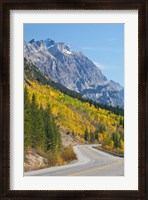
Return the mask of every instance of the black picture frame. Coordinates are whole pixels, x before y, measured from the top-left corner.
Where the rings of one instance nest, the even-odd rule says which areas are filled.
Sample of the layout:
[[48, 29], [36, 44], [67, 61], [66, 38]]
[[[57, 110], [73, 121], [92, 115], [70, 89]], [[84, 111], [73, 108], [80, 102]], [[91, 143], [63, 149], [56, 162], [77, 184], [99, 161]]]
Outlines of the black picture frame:
[[[0, 4], [1, 9], [0, 22], [1, 27], [0, 32], [0, 42], [1, 46], [0, 53], [1, 57], [0, 66], [0, 74], [1, 88], [0, 92], [1, 96], [0, 103], [1, 118], [0, 123], [0, 195], [1, 199], [102, 199], [122, 199], [126, 200], [131, 199], [148, 199], [148, 137], [147, 133], [148, 131], [147, 122], [148, 106], [147, 102], [148, 98], [148, 75], [147, 71], [148, 61], [148, 0], [110, 0], [73, 0], [69, 1], [63, 0], [58, 1], [50, 0], [45, 1], [37, 0], [27, 1], [29, 0], [2, 0]], [[10, 185], [10, 162], [9, 164], [10, 156], [10, 124], [10, 55], [10, 25], [9, 14], [10, 10], [20, 10], [28, 10], [66, 9], [80, 9], [92, 10], [96, 9], [105, 10], [126, 10], [138, 9], [139, 15], [139, 42], [138, 40], [139, 53], [138, 57], [139, 63], [139, 69], [138, 74], [139, 78], [138, 83], [139, 96], [138, 98], [139, 104], [138, 109], [139, 123], [138, 127], [139, 141], [139, 189], [136, 191], [127, 190], [123, 191], [100, 190], [96, 191], [48, 191], [11, 191], [9, 187]]]

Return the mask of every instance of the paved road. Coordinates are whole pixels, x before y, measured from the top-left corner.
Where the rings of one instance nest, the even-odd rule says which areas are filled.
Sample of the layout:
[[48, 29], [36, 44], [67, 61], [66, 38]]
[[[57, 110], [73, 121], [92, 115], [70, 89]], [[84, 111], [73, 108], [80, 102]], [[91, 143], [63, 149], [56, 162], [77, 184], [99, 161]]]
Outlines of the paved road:
[[117, 157], [103, 152], [95, 149], [92, 147], [95, 145], [77, 145], [79, 146], [74, 146], [74, 151], [75, 151], [77, 155], [78, 161], [74, 161], [73, 163], [63, 166], [53, 167], [48, 168], [25, 173], [24, 175], [27, 176], [123, 176], [124, 174], [124, 158]]

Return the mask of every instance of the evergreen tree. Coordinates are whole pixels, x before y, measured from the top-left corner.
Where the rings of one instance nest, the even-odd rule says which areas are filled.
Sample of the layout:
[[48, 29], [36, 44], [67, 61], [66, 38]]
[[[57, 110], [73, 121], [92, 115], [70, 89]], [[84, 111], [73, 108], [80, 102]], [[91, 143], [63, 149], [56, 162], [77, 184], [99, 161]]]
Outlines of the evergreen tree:
[[37, 120], [36, 122], [37, 112], [37, 105], [35, 96], [33, 93], [32, 98], [31, 112], [32, 122], [32, 147], [36, 147], [36, 136], [37, 132], [36, 134], [37, 129], [36, 131], [37, 125]]
[[120, 120], [119, 124], [122, 125], [123, 129], [124, 127], [124, 118], [123, 120], [120, 116]]
[[99, 129], [99, 133], [102, 133], [106, 131], [104, 124], [100, 124]]
[[95, 140], [98, 140], [99, 135], [99, 131], [96, 130], [94, 133], [95, 136]]
[[90, 143], [94, 143], [95, 139], [95, 135], [94, 132], [90, 132]]
[[62, 145], [61, 140], [60, 134], [58, 129], [56, 125], [53, 116], [52, 119], [52, 123], [54, 135], [53, 140], [52, 148], [53, 152], [57, 152], [57, 151], [61, 150]]
[[53, 128], [52, 119], [50, 108], [50, 106], [48, 105], [44, 112], [44, 128], [46, 135], [46, 146], [47, 150], [51, 149], [53, 148], [54, 138], [54, 132]]
[[29, 145], [30, 147], [32, 143], [31, 134], [31, 127], [32, 123], [31, 116], [31, 104], [28, 97], [28, 92], [26, 86], [24, 89], [24, 145], [26, 149]]
[[43, 148], [43, 149], [47, 148], [45, 146], [46, 134], [44, 128], [44, 123], [43, 112], [42, 108], [40, 109], [38, 109], [37, 118], [38, 125], [37, 126], [38, 131], [37, 132], [37, 144], [38, 146]]
[[48, 105], [44, 112], [44, 127], [46, 135], [46, 146], [47, 150], [51, 149], [53, 152], [57, 152], [61, 147], [62, 146], [61, 141], [60, 132], [59, 134], [58, 128], [57, 128], [53, 117], [51, 113], [50, 106], [51, 105]]
[[114, 147], [117, 148], [119, 147], [120, 149], [121, 144], [120, 140], [120, 136], [118, 132], [117, 134], [116, 132], [112, 134], [112, 139], [114, 143]]
[[111, 135], [107, 133], [105, 138], [104, 141], [103, 146], [107, 146], [111, 148], [115, 147], [114, 146], [114, 142], [111, 137]]
[[89, 143], [89, 135], [87, 127], [84, 134], [84, 138], [86, 142], [87, 140]]
[[42, 112], [38, 109], [38, 105], [37, 104], [35, 95], [33, 93], [32, 100], [32, 104], [31, 108], [32, 106], [31, 112], [32, 110], [32, 146], [35, 148], [39, 147], [43, 147], [45, 142], [45, 136], [44, 125], [43, 121]]

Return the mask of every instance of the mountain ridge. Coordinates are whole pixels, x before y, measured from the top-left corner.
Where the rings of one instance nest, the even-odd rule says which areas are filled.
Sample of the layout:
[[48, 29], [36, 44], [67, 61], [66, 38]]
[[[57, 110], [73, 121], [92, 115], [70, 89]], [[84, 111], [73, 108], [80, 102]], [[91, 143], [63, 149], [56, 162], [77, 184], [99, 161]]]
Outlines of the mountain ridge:
[[110, 81], [105, 77], [101, 71], [93, 62], [80, 52], [73, 52], [67, 44], [63, 42], [56, 43], [54, 40], [47, 38], [49, 39], [37, 41], [33, 39], [28, 42], [24, 42], [24, 55], [27, 60], [32, 62], [40, 71], [44, 73], [50, 78], [54, 81], [59, 83], [63, 85], [69, 89], [80, 93], [85, 96], [85, 97], [101, 103], [113, 106], [118, 106], [123, 108], [124, 104], [124, 88], [114, 81]]

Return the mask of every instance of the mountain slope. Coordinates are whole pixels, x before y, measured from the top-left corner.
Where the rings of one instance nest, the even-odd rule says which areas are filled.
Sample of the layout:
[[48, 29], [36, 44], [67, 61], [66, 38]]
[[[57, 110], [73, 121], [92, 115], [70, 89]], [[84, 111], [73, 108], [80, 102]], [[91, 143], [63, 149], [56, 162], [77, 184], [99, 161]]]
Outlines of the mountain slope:
[[82, 101], [83, 102], [87, 102], [91, 105], [93, 104], [96, 108], [100, 108], [105, 109], [114, 113], [118, 115], [124, 115], [124, 110], [122, 108], [109, 106], [95, 102], [90, 99], [88, 99], [80, 93], [75, 91], [73, 91], [58, 83], [52, 80], [46, 75], [39, 70], [31, 61], [26, 61], [28, 60], [24, 59], [24, 76], [25, 82], [29, 84], [28, 80], [29, 81], [36, 81], [44, 85], [48, 85], [52, 87], [52, 88], [61, 92], [68, 95], [69, 96], [77, 99]]
[[24, 59], [24, 77], [26, 82], [27, 80], [34, 81], [38, 81], [38, 82], [43, 84], [46, 85], [46, 84], [51, 86], [52, 87], [57, 90], [59, 90], [65, 94], [67, 94], [75, 98], [75, 97], [81, 99], [86, 99], [84, 98], [83, 98], [82, 94], [79, 93], [75, 91], [73, 91], [58, 83], [52, 80], [46, 75], [39, 70], [31, 61], [26, 61], [28, 60]]
[[32, 62], [40, 71], [44, 73], [53, 80], [63, 85], [71, 90], [79, 92], [87, 97], [101, 103], [109, 105], [123, 107], [124, 105], [124, 92], [123, 87], [116, 83], [112, 81], [107, 80], [107, 79], [102, 73], [100, 69], [90, 60], [80, 52], [73, 52], [68, 45], [62, 42], [61, 43], [57, 43], [49, 39], [38, 41], [32, 40], [29, 42], [24, 42], [24, 55], [27, 60]]
[[80, 101], [62, 93], [60, 91], [54, 90], [51, 86], [39, 84], [38, 82], [33, 82], [29, 81], [24, 85], [26, 85], [28, 92], [30, 100], [31, 100], [33, 93], [36, 97], [36, 98], [38, 105], [42, 105], [42, 106], [44, 110], [49, 103], [51, 110], [51, 111], [56, 121], [56, 123], [61, 132], [63, 132], [73, 137], [77, 140], [81, 142], [85, 142], [85, 132], [87, 129], [89, 133], [91, 132], [95, 132], [96, 130], [97, 135], [97, 139], [101, 133], [105, 135], [108, 134], [112, 135], [114, 132], [118, 132], [122, 134], [123, 134], [123, 124], [120, 122], [123, 122], [124, 117], [113, 113], [104, 109], [99, 108], [95, 108], [95, 106]]

